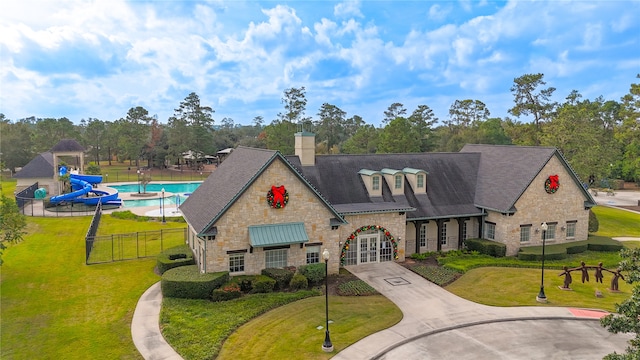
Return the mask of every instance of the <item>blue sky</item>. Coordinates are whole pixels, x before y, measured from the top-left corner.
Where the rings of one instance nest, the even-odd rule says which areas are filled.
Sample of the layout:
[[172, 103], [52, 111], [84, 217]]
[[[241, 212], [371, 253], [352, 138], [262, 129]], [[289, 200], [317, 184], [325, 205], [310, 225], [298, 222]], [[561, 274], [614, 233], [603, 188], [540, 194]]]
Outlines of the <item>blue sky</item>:
[[308, 101], [306, 115], [315, 118], [322, 103], [330, 103], [377, 126], [390, 103], [401, 102], [410, 113], [419, 105], [429, 105], [440, 120], [447, 119], [449, 107], [457, 100], [471, 99], [485, 102], [493, 117], [507, 117], [514, 98], [510, 91], [514, 78], [531, 73], [543, 73], [548, 86], [556, 87], [555, 100], [562, 101], [573, 90], [578, 90], [587, 100], [602, 96], [608, 100], [620, 100], [640, 72], [640, 1], [303, 1], [210, 1], [24, 0], [0, 2], [0, 112], [12, 120], [28, 117], [66, 117], [76, 123], [89, 117], [110, 121], [122, 118], [131, 107], [143, 106], [163, 124], [189, 93], [197, 92], [203, 105], [212, 106], [216, 123], [226, 117], [238, 124], [250, 124], [253, 118], [262, 115], [267, 125], [284, 110], [281, 101], [284, 89], [305, 86]]

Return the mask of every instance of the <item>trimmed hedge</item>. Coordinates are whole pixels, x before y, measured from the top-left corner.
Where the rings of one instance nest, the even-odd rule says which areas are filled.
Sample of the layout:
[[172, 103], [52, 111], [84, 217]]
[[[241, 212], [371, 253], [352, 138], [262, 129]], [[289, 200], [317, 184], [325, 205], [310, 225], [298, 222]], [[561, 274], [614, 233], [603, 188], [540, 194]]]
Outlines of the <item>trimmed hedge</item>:
[[276, 280], [276, 285], [275, 290], [283, 290], [287, 288], [295, 272], [288, 269], [276, 268], [268, 268], [262, 270], [262, 274]]
[[276, 280], [265, 275], [259, 275], [252, 284], [253, 286], [252, 293], [268, 293], [273, 292], [276, 285]]
[[483, 239], [466, 239], [465, 242], [467, 249], [471, 251], [477, 251], [481, 254], [489, 255], [495, 257], [504, 257], [506, 254], [506, 245], [504, 244], [489, 240]]
[[607, 237], [595, 236], [590, 236], [589, 238], [588, 249], [593, 251], [612, 252], [616, 252], [620, 250], [624, 247], [620, 242]]
[[298, 272], [306, 277], [311, 285], [319, 285], [325, 278], [325, 274], [326, 270], [325, 268], [325, 264], [319, 263], [314, 264], [303, 265], [298, 268]]
[[161, 286], [163, 296], [168, 297], [195, 299], [209, 299], [214, 289], [218, 288], [229, 281], [229, 273], [225, 272], [209, 273], [201, 274], [196, 264], [174, 268], [169, 270], [162, 275]]
[[245, 293], [267, 293], [272, 292], [275, 286], [276, 282], [275, 280], [265, 275], [239, 275], [231, 278], [230, 282], [237, 283], [240, 287], [241, 291]]
[[308, 279], [303, 275], [299, 273], [296, 273], [292, 278], [289, 285], [290, 289], [295, 291], [308, 288]]
[[157, 256], [156, 267], [161, 276], [163, 274], [168, 270], [177, 267], [189, 265], [195, 265], [195, 261], [191, 250], [188, 245], [184, 244], [164, 250], [162, 253]]
[[232, 300], [238, 298], [242, 296], [242, 292], [239, 285], [237, 283], [229, 282], [220, 288], [214, 289], [212, 293], [212, 300], [215, 302]]
[[[542, 254], [524, 252], [520, 252], [517, 256], [519, 260], [528, 261], [542, 261]], [[555, 251], [551, 252], [545, 251], [545, 260], [559, 260], [567, 258], [567, 254], [566, 249], [562, 251]]]

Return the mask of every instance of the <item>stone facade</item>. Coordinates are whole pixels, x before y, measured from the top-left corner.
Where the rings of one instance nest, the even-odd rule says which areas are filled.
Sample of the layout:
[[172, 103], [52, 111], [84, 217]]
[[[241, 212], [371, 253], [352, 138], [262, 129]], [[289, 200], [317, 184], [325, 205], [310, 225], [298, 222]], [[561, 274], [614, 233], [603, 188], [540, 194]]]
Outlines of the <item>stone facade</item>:
[[[309, 238], [309, 243], [321, 243], [321, 249], [327, 248], [335, 259], [338, 259], [340, 233], [339, 229], [332, 229], [329, 220], [335, 216], [316, 194], [279, 159], [278, 159], [260, 174], [245, 192], [241, 194], [216, 223], [217, 233], [215, 240], [201, 240], [194, 250], [205, 254], [204, 258], [197, 252], [196, 257], [207, 263], [199, 262], [202, 269], [208, 272], [229, 271], [229, 252], [245, 251], [245, 270], [243, 274], [259, 274], [265, 267], [265, 253], [263, 248], [251, 248], [248, 230], [248, 226], [299, 222], [303, 222]], [[269, 206], [266, 199], [267, 192], [274, 186], [284, 185], [289, 195], [289, 202], [284, 208], [276, 209]], [[298, 244], [291, 244], [288, 251], [288, 266], [299, 266], [306, 263], [306, 248]], [[330, 261], [330, 272], [338, 272], [339, 261]]]
[[[588, 228], [589, 210], [585, 208], [585, 201], [588, 200], [568, 170], [557, 156], [552, 157], [546, 165], [533, 180], [514, 205], [517, 210], [514, 214], [505, 214], [489, 211], [485, 220], [495, 224], [495, 241], [507, 244], [507, 256], [516, 255], [520, 247], [542, 245], [542, 232], [540, 227], [543, 222], [550, 224], [556, 223], [555, 239], [547, 239], [547, 243], [565, 243], [565, 242], [586, 240], [588, 236]], [[550, 194], [545, 191], [545, 182], [550, 175], [559, 175], [560, 186], [556, 193]], [[531, 234], [529, 242], [520, 242], [521, 225], [531, 225]], [[575, 235], [572, 239], [566, 237], [567, 222], [575, 222]]]

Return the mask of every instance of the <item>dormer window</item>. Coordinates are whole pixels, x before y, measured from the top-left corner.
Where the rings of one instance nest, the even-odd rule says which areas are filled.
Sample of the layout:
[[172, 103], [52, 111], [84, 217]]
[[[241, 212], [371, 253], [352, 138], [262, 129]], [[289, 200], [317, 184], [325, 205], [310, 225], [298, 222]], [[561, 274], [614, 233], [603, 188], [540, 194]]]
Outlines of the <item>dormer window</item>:
[[391, 189], [392, 195], [402, 195], [404, 192], [404, 173], [400, 170], [385, 168], [380, 170], [389, 188]]
[[381, 197], [382, 195], [381, 172], [367, 169], [362, 169], [357, 173], [360, 175], [370, 197]]
[[403, 172], [415, 194], [426, 194], [427, 189], [426, 178], [428, 173], [423, 170], [411, 168], [405, 168], [401, 171]]
[[373, 176], [372, 179], [372, 189], [375, 190], [380, 190], [380, 176]]
[[400, 189], [402, 188], [402, 184], [403, 176], [401, 175], [396, 175], [395, 177], [395, 181], [394, 188], [396, 189]]

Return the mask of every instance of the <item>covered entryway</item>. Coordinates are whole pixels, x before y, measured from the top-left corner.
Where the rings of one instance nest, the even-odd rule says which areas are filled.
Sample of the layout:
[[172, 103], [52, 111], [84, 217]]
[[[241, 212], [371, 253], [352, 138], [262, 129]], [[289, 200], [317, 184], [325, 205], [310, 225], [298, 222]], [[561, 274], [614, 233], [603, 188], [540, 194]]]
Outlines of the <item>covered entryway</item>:
[[343, 265], [357, 265], [371, 263], [376, 263], [388, 261], [392, 261], [397, 255], [397, 245], [394, 239], [387, 230], [379, 226], [366, 226], [356, 230], [353, 234], [351, 234], [343, 246], [341, 258]]

